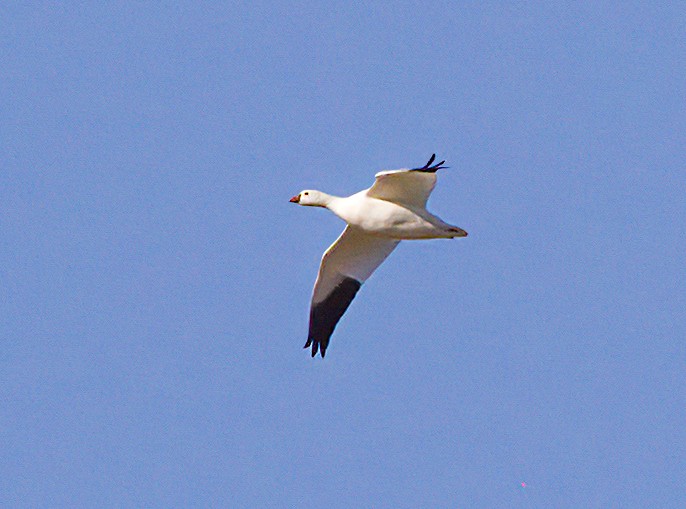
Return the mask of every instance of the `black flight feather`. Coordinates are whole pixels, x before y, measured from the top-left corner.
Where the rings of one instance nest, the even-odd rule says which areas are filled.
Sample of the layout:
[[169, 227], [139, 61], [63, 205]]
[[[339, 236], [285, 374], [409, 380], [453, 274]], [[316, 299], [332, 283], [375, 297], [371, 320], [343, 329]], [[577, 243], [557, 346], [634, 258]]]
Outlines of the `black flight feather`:
[[441, 166], [446, 162], [444, 160], [432, 166], [431, 166], [435, 159], [435, 154], [433, 154], [429, 160], [423, 167], [419, 168], [415, 168], [410, 171], [418, 171], [423, 172], [434, 173], [438, 170], [447, 168], [449, 167]]
[[322, 358], [324, 357], [331, 336], [338, 322], [351, 303], [362, 284], [353, 278], [345, 277], [323, 301], [312, 305], [310, 313], [310, 318], [308, 338], [304, 348], [312, 347], [311, 355], [314, 357], [320, 348]]

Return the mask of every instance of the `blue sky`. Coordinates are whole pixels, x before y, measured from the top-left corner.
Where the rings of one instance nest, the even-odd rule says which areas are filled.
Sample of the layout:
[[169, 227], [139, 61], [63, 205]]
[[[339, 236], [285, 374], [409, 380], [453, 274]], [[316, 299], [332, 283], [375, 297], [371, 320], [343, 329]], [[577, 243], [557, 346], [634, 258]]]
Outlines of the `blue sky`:
[[[518, 3], [399, 2], [339, 3], [24, 3], [1, 6], [0, 170], [0, 331], [4, 340], [0, 364], [0, 505], [11, 507], [511, 507], [684, 507], [686, 470], [686, 315], [686, 153], [686, 17], [679, 3], [641, 2]], [[467, 239], [403, 243], [366, 284], [337, 328], [324, 361], [304, 352], [309, 300], [320, 256], [344, 226], [332, 213], [290, 205], [287, 199], [305, 187], [345, 196], [369, 186], [378, 170], [422, 165], [434, 151], [452, 167], [442, 171], [429, 209], [471, 233]]]

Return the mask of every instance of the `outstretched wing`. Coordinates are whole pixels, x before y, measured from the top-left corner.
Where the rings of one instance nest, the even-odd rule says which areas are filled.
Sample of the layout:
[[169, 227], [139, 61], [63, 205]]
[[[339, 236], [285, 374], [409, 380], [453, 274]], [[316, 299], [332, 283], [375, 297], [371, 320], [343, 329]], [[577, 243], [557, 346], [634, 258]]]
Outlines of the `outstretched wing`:
[[428, 199], [436, 183], [436, 171], [447, 167], [441, 166], [445, 161], [432, 165], [435, 159], [434, 153], [425, 166], [421, 168], [384, 171], [376, 174], [376, 180], [372, 187], [367, 191], [367, 196], [388, 201], [415, 208], [425, 208]]
[[313, 358], [319, 349], [323, 358], [331, 336], [336, 325], [352, 301], [361, 286], [394, 249], [400, 241], [369, 235], [348, 225], [339, 237], [323, 255], [317, 279], [314, 288], [310, 313], [309, 333], [305, 348], [311, 347]]

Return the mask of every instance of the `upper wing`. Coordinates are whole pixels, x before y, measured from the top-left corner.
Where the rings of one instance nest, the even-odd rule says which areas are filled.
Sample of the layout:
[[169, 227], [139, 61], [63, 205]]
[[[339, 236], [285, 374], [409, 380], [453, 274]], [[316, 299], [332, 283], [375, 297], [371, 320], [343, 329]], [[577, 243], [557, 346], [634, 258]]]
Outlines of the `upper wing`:
[[441, 166], [445, 161], [431, 166], [436, 157], [434, 153], [427, 164], [422, 168], [385, 171], [376, 174], [376, 180], [372, 187], [366, 192], [368, 196], [416, 208], [425, 208], [428, 199], [436, 183], [436, 171], [447, 167]]
[[305, 348], [312, 346], [312, 356], [315, 356], [319, 348], [323, 357], [336, 324], [349, 306], [360, 287], [393, 250], [400, 241], [372, 236], [347, 226], [343, 232], [324, 254], [321, 263], [312, 298], [308, 338]]

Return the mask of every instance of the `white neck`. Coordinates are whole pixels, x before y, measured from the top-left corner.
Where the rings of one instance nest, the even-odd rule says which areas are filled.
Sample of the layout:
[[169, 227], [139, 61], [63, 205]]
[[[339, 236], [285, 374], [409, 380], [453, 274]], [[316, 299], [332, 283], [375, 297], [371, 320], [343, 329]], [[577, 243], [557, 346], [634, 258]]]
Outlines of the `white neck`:
[[317, 206], [326, 207], [324, 208], [329, 208], [330, 205], [338, 199], [338, 197], [324, 193], [320, 191], [319, 193], [319, 197]]

